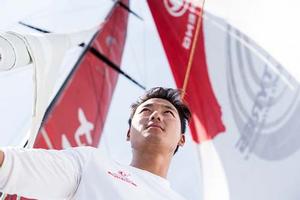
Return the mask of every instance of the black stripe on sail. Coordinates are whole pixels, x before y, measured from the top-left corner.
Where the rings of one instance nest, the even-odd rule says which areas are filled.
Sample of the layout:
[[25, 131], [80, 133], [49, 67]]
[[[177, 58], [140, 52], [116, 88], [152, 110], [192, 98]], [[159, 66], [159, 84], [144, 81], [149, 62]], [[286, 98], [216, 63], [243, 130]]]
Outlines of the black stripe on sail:
[[104, 55], [95, 48], [91, 46], [89, 48], [90, 52], [105, 63], [110, 67], [127, 78], [129, 80], [144, 90], [147, 89], [144, 86], [139, 83], [126, 73], [122, 70], [121, 70], [119, 66], [114, 63], [110, 60]]
[[[129, 75], [127, 73], [120, 69], [121, 68], [106, 57], [106, 56], [101, 53], [95, 48], [89, 45], [87, 45], [91, 47], [87, 48], [89, 51], [99, 59], [106, 63], [107, 65], [122, 75], [135, 84], [139, 87], [143, 89], [144, 90], [146, 89], [145, 86], [144, 86], [139, 83]], [[46, 30], [30, 25], [27, 24], [22, 22], [20, 22], [18, 23], [27, 27], [38, 31], [44, 33], [51, 33], [50, 31]], [[84, 45], [86, 44], [82, 43], [77, 46], [84, 47], [86, 46]], [[120, 6], [121, 4], [125, 6], [127, 6], [126, 5], [120, 2]], [[85, 54], [85, 53], [86, 52], [82, 53]], [[94, 40], [93, 38], [92, 41]], [[97, 35], [96, 33], [95, 35]], [[81, 60], [80, 58], [79, 60]]]
[[119, 5], [130, 13], [132, 14], [141, 20], [142, 20], [144, 19], [137, 14], [137, 13], [130, 9], [127, 5], [120, 1], [118, 1], [118, 3]]

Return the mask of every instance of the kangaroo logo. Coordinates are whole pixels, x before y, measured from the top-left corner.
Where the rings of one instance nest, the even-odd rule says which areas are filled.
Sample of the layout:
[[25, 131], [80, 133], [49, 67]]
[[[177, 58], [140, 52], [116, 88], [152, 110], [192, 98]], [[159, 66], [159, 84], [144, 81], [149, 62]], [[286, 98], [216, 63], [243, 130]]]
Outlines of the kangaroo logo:
[[86, 144], [81, 142], [80, 138], [81, 136], [85, 136], [88, 144], [92, 144], [92, 139], [91, 132], [94, 128], [94, 125], [90, 122], [87, 119], [82, 109], [80, 107], [78, 110], [78, 117], [80, 124], [80, 125], [77, 129], [74, 135], [75, 139], [76, 142], [78, 146], [85, 146]]

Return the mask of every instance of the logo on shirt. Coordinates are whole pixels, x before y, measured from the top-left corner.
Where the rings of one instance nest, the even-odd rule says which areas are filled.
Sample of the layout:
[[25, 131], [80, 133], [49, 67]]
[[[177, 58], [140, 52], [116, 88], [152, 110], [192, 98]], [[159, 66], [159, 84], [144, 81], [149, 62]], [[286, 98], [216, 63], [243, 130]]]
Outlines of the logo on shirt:
[[130, 174], [120, 170], [116, 173], [109, 171], [108, 172], [109, 175], [113, 176], [113, 177], [126, 182], [134, 186], [137, 186], [136, 183], [135, 183], [127, 177], [131, 176], [130, 175]]

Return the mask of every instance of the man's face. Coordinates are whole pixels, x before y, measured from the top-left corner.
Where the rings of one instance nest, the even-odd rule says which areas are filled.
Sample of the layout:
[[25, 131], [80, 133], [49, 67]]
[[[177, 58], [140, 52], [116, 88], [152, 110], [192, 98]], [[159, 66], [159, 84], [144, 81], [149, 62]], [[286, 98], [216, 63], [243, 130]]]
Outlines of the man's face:
[[183, 134], [181, 134], [181, 124], [179, 115], [177, 109], [168, 101], [164, 99], [157, 98], [153, 98], [148, 100], [143, 103], [137, 108], [132, 120], [131, 126], [127, 136], [131, 142], [132, 148], [136, 150], [143, 151], [149, 150], [152, 151], [165, 152], [173, 154], [177, 146], [178, 145], [183, 146], [185, 138]]

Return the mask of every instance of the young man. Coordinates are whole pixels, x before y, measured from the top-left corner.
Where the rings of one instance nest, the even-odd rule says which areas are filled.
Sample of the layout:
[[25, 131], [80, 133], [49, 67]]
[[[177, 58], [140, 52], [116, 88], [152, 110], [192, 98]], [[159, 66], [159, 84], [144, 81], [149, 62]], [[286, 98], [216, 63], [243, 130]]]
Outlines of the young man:
[[184, 133], [186, 128], [186, 123], [190, 116], [190, 112], [187, 106], [181, 101], [179, 91], [174, 89], [157, 87], [148, 91], [133, 104], [129, 121], [129, 129], [127, 133], [127, 140], [131, 142], [133, 157], [130, 165], [123, 165], [111, 160], [104, 155], [98, 149], [91, 147], [80, 147], [62, 150], [20, 149], [3, 149], [0, 153], [0, 191], [9, 194], [16, 194], [30, 198], [43, 199], [123, 199], [179, 200], [184, 199], [169, 187], [169, 183], [166, 179], [167, 174], [170, 163], [179, 146], [183, 146], [185, 141]]

